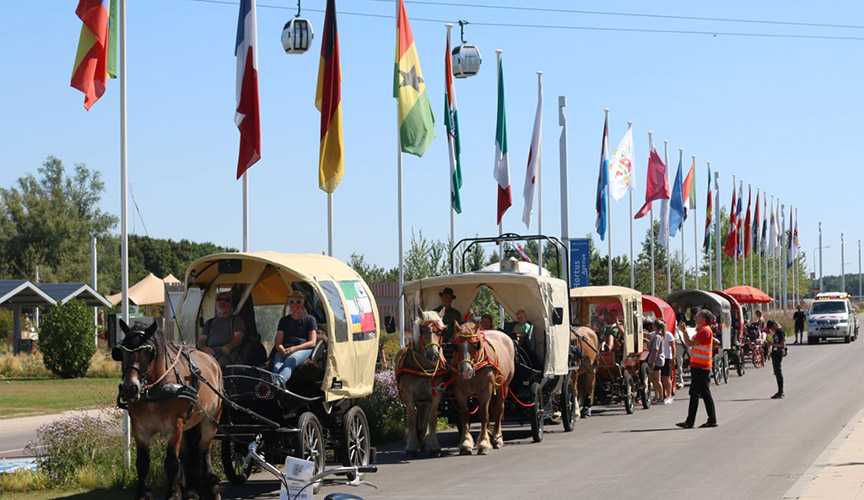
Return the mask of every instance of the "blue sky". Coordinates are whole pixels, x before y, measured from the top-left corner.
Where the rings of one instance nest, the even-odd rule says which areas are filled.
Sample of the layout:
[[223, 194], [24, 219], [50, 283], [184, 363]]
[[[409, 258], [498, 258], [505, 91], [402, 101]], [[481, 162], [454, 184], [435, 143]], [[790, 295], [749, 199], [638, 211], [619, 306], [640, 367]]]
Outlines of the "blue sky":
[[[593, 232], [596, 182], [604, 108], [610, 108], [610, 145], [613, 149], [633, 120], [637, 172], [634, 212], [644, 198], [648, 130], [662, 153], [662, 140], [669, 139], [671, 181], [679, 147], [684, 147], [685, 167], [696, 154], [700, 244], [705, 192], [705, 160], [721, 173], [721, 203], [730, 203], [732, 175], [762, 188], [799, 207], [801, 247], [809, 255], [817, 244], [817, 223], [824, 223], [825, 274], [840, 273], [840, 233], [845, 231], [847, 272], [857, 272], [861, 180], [855, 136], [860, 133], [863, 41], [736, 36], [721, 33], [789, 34], [863, 38], [864, 29], [665, 19], [406, 3], [436, 120], [436, 138], [423, 158], [404, 155], [406, 248], [413, 230], [442, 241], [449, 236], [449, 170], [442, 115], [445, 21], [469, 20], [465, 38], [479, 46], [485, 59], [479, 76], [456, 82], [463, 150], [463, 213], [456, 218], [456, 237], [496, 234], [493, 165], [495, 122], [495, 49], [503, 48], [513, 205], [504, 218], [504, 231], [524, 232], [522, 192], [536, 101], [536, 70], [544, 71], [543, 164], [543, 228], [548, 234], [560, 235], [557, 96], [568, 96], [570, 236]], [[211, 242], [241, 247], [241, 183], [234, 179], [239, 138], [234, 122], [236, 5], [186, 0], [151, 0], [128, 2], [128, 71], [129, 180], [150, 236]], [[119, 84], [110, 80], [106, 95], [86, 113], [82, 94], [68, 86], [80, 27], [73, 0], [47, 2], [16, 2], [3, 9], [7, 18], [0, 39], [5, 47], [0, 88], [5, 119], [0, 122], [0, 186], [10, 186], [20, 175], [35, 171], [48, 154], [101, 171], [107, 187], [102, 209], [120, 214]], [[294, 252], [326, 251], [326, 194], [317, 188], [319, 115], [314, 100], [325, 0], [303, 1], [303, 13], [314, 25], [317, 37], [305, 55], [285, 55], [280, 44], [281, 27], [297, 11], [294, 0], [267, 0], [258, 6], [259, 75], [262, 122], [262, 160], [250, 170], [251, 248]], [[396, 103], [391, 94], [395, 35], [394, 4], [388, 1], [340, 0], [339, 9], [346, 175], [335, 195], [335, 255], [345, 261], [353, 251], [386, 268], [397, 265], [396, 162]], [[849, 2], [579, 2], [536, 1], [531, 6], [609, 12], [839, 24], [862, 18], [864, 6]], [[628, 252], [627, 199], [612, 205], [613, 254]], [[705, 35], [496, 26], [481, 23], [701, 31]], [[474, 0], [474, 5], [523, 7], [525, 2]], [[692, 221], [687, 220], [687, 250], [692, 260]], [[637, 242], [644, 235], [648, 221], [635, 221]], [[145, 234], [138, 214], [129, 229]]]

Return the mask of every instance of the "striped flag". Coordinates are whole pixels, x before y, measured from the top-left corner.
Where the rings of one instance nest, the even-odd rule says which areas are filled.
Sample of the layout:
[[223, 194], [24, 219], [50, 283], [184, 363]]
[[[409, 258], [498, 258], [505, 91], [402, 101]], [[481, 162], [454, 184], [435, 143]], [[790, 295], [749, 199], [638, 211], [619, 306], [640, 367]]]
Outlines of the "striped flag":
[[737, 215], [738, 219], [736, 228], [738, 233], [736, 236], [736, 258], [743, 254], [743, 208], [743, 180], [739, 183], [737, 206]]
[[609, 159], [608, 148], [608, 114], [604, 122], [599, 171], [595, 206], [597, 214], [595, 226], [601, 240], [605, 240], [607, 225], [607, 192], [609, 183], [608, 172]]
[[494, 178], [498, 181], [497, 198], [497, 222], [500, 226], [503, 215], [512, 204], [509, 169], [509, 157], [507, 144], [506, 117], [504, 102], [503, 64], [499, 58], [498, 71], [498, 84], [497, 88], [498, 94], [497, 114], [495, 144], [495, 153]]
[[755, 203], [753, 222], [751, 250], [755, 254], [759, 254], [760, 250], [760, 240], [759, 236], [761, 216], [760, 211], [760, 192], [757, 187], [757, 196]]
[[444, 99], [445, 107], [444, 116], [448, 145], [450, 163], [451, 183], [451, 207], [457, 213], [462, 213], [461, 200], [459, 191], [462, 186], [461, 163], [461, 151], [458, 120], [457, 105], [453, 81], [452, 72], [450, 33], [448, 28], [445, 55], [445, 95]]
[[694, 158], [692, 162], [691, 167], [683, 183], [683, 190], [682, 188], [685, 213], [684, 220], [686, 220], [689, 215], [690, 211], [696, 208], [696, 200], [695, 171], [696, 167]]
[[257, 63], [257, 18], [255, 0], [240, 0], [235, 54], [237, 61], [236, 92], [237, 106], [235, 116], [235, 122], [240, 132], [240, 144], [237, 169], [237, 179], [241, 178], [245, 172], [261, 158], [261, 144]]
[[764, 199], [763, 197], [763, 214], [761, 238], [760, 253], [762, 256], [766, 255], [768, 248], [768, 241], [769, 237], [768, 230], [768, 213], [767, 204], [768, 198], [767, 193]]
[[681, 226], [686, 215], [685, 205], [683, 191], [682, 161], [679, 157], [679, 164], [676, 171], [676, 175], [673, 184], [672, 192], [669, 204], [669, 236], [674, 237]]
[[711, 170], [709, 165], [708, 170], [708, 182], [706, 183], [707, 189], [706, 209], [705, 230], [705, 235], [703, 241], [703, 249], [706, 255], [709, 253], [711, 244], [711, 229], [713, 205], [713, 193], [711, 187]]
[[732, 201], [730, 207], [731, 210], [729, 227], [724, 248], [724, 252], [731, 258], [736, 259], [738, 242], [738, 213], [736, 207], [737, 203], [736, 190], [736, 186], [733, 185]]
[[116, 78], [119, 9], [117, 0], [80, 0], [76, 9], [76, 15], [83, 21], [70, 84], [74, 88], [80, 90], [85, 96], [84, 106], [87, 111], [105, 93], [107, 77]]
[[775, 212], [775, 204], [772, 198], [772, 203], [770, 215], [769, 227], [769, 231], [768, 252], [770, 256], [778, 252], [778, 227]]
[[538, 102], [535, 115], [535, 119], [528, 159], [523, 195], [525, 204], [522, 219], [526, 225], [526, 229], [530, 229], [530, 224], [533, 211], [535, 190], [538, 175], [541, 169], [541, 152], [542, 142], [541, 138], [542, 130], [542, 115], [543, 95], [542, 80], [538, 79]]
[[344, 170], [341, 95], [341, 73], [335, 0], [327, 0], [324, 29], [319, 67], [315, 106], [321, 113], [319, 157], [319, 188], [331, 195], [342, 181]]
[[743, 257], [746, 259], [750, 253], [752, 232], [751, 221], [751, 198], [752, 192], [750, 187], [748, 185], [748, 198], [746, 214], [743, 229]]
[[398, 110], [401, 147], [401, 151], [422, 157], [434, 137], [434, 116], [426, 89], [413, 36], [403, 0], [399, 0], [399, 14], [397, 20], [397, 40], [394, 79], [394, 97], [398, 99]]

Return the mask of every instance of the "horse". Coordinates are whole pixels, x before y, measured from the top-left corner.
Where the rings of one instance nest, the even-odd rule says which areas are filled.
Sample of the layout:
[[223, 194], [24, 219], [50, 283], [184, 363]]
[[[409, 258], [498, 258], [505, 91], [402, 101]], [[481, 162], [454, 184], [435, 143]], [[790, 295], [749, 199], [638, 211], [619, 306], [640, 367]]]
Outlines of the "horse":
[[394, 368], [399, 397], [406, 410], [407, 426], [405, 453], [410, 456], [417, 456], [421, 448], [421, 440], [429, 456], [440, 456], [441, 450], [437, 437], [437, 414], [442, 395], [441, 383], [448, 372], [446, 360], [441, 345], [441, 334], [446, 327], [437, 312], [424, 311], [414, 325], [414, 340], [399, 350], [395, 358]]
[[165, 468], [169, 489], [165, 499], [176, 500], [183, 498], [180, 480], [180, 462], [184, 465], [187, 498], [221, 499], [219, 479], [212, 470], [211, 448], [222, 409], [220, 397], [214, 391], [222, 392], [222, 373], [218, 362], [211, 356], [201, 351], [167, 342], [155, 322], [145, 328], [138, 324], [131, 328], [121, 320], [120, 325], [125, 335], [124, 340], [112, 349], [112, 359], [122, 362], [122, 382], [119, 387], [118, 404], [127, 406], [131, 425], [131, 431], [136, 443], [136, 466], [138, 478], [135, 500], [148, 500], [152, 498], [150, 491], [150, 441], [155, 435], [160, 434], [167, 439]]
[[571, 329], [570, 337], [571, 347], [571, 358], [577, 358], [579, 369], [572, 372], [571, 379], [577, 398], [577, 415], [585, 414], [590, 416], [590, 409], [593, 403], [594, 392], [596, 381], [596, 375], [599, 359], [599, 340], [595, 331], [587, 327], [576, 327]]
[[[478, 331], [477, 323], [469, 322], [461, 325], [456, 321], [452, 343], [456, 346], [450, 366], [452, 370], [458, 373], [452, 385], [460, 417], [460, 441], [459, 450], [461, 455], [471, 455], [474, 445], [474, 441], [470, 433], [470, 416], [468, 408], [468, 399], [473, 396], [477, 400], [481, 426], [477, 444], [479, 456], [488, 454], [493, 448], [497, 449], [503, 446], [502, 424], [504, 413], [505, 402], [515, 370], [515, 352], [514, 341], [503, 332], [492, 330]], [[489, 430], [490, 418], [493, 422], [493, 430]]]

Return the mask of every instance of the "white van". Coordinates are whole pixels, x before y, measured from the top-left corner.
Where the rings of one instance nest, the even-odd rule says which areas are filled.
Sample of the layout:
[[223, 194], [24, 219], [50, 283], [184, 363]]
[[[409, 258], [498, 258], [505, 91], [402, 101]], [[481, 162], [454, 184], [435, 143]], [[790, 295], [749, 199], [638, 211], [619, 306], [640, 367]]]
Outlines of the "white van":
[[858, 333], [858, 322], [848, 294], [839, 292], [825, 292], [817, 295], [811, 305], [808, 315], [808, 344], [816, 344], [822, 339], [841, 338], [847, 343], [857, 339]]

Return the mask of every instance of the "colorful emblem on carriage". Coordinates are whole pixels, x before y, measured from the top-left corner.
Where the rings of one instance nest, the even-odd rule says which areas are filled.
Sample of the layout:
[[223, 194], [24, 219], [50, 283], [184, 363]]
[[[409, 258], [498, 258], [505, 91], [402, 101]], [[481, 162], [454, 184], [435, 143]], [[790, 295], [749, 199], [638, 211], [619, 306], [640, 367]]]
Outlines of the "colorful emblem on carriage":
[[364, 334], [377, 332], [377, 328], [370, 298], [361, 282], [356, 281], [339, 282], [345, 299], [351, 324], [351, 332], [356, 336], [362, 336]]

